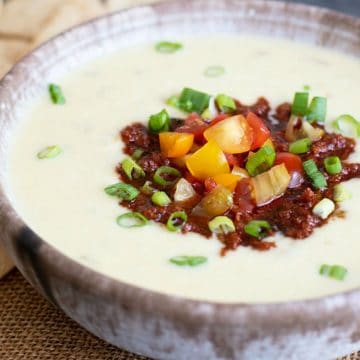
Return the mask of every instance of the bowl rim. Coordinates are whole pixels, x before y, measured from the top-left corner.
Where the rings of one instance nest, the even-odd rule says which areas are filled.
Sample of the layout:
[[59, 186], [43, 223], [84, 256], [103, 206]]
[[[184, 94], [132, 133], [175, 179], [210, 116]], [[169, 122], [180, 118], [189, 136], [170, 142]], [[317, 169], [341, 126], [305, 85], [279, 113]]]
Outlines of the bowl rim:
[[[192, 314], [197, 311], [200, 315], [205, 309], [213, 314], [217, 314], [216, 318], [231, 323], [237, 322], [238, 316], [242, 316], [246, 311], [251, 310], [259, 314], [277, 309], [282, 307], [282, 316], [295, 313], [302, 309], [310, 308], [312, 313], [315, 311], [320, 312], [326, 303], [327, 312], [343, 304], [360, 300], [360, 287], [346, 291], [315, 298], [276, 302], [258, 302], [254, 303], [244, 302], [225, 302], [205, 300], [198, 300], [165, 293], [140, 287], [111, 277], [82, 264], [62, 253], [45, 240], [35, 234], [18, 215], [7, 196], [4, 188], [0, 180], [0, 195], [2, 202], [1, 211], [7, 211], [13, 221], [11, 225], [16, 225], [16, 237], [20, 230], [26, 228], [40, 243], [39, 260], [44, 264], [51, 275], [64, 277], [67, 281], [77, 286], [88, 290], [95, 289], [97, 294], [101, 291], [102, 296], [109, 296], [113, 299], [123, 300], [137, 298], [140, 306], [148, 309], [167, 310], [173, 312], [176, 306], [176, 312], [182, 316]], [[90, 20], [60, 33], [37, 47], [21, 59], [17, 63], [0, 81], [0, 95], [2, 96], [8, 92], [7, 87], [12, 83], [14, 78], [19, 77], [23, 67], [27, 63], [40, 51], [44, 51], [52, 45], [54, 41], [66, 41], [66, 37], [90, 26], [95, 23], [99, 23], [110, 18], [115, 18], [121, 14], [132, 14], [141, 9], [152, 9], [156, 11], [167, 11], [172, 8], [173, 4], [201, 2], [206, 2], [206, 0], [180, 0], [164, 1], [166, 0], [148, 5], [141, 5], [128, 9], [122, 10]], [[355, 17], [332, 10], [311, 5], [288, 3], [280, 1], [256, 0], [224, 0], [224, 2], [238, 6], [260, 6], [265, 4], [280, 12], [285, 8], [289, 8], [298, 13], [308, 14], [309, 10], [314, 11], [335, 21], [349, 23], [356, 29], [360, 29], [360, 18]], [[33, 251], [32, 243], [24, 245], [29, 252]], [[47, 292], [46, 294], [51, 300], [56, 303], [55, 299]], [[20, 270], [27, 279], [28, 277], [26, 273], [20, 266]], [[11, 246], [7, 245], [12, 255]]]

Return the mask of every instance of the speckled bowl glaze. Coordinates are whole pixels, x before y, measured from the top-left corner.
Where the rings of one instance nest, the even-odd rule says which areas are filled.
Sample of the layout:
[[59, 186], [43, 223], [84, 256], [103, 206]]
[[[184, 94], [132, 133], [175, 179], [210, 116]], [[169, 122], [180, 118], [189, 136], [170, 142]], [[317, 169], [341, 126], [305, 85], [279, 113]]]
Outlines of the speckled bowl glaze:
[[256, 0], [239, 1], [231, 0], [177, 0], [133, 9], [102, 18], [73, 29], [51, 40], [22, 60], [3, 80], [0, 86], [0, 213], [1, 239], [21, 272], [43, 295], [86, 329], [116, 346], [157, 359], [257, 359], [331, 359], [360, 349], [360, 289], [314, 300], [273, 304], [227, 304], [192, 301], [149, 291], [116, 281], [81, 265], [61, 254], [31, 230], [31, 224], [25, 224], [12, 207], [7, 194], [4, 176], [8, 140], [12, 135], [13, 127], [20, 118], [22, 105], [32, 100], [54, 74], [66, 73], [75, 67], [104, 53], [141, 41], [155, 41], [179, 33], [186, 34], [223, 32], [261, 34], [307, 42], [340, 50], [360, 57], [360, 20], [319, 8], [276, 2]]

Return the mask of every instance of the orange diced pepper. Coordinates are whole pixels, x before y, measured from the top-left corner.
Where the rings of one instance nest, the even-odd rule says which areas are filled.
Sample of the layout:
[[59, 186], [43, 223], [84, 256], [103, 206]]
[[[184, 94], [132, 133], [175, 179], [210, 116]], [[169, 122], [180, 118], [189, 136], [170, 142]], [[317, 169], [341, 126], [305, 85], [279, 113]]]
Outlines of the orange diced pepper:
[[241, 178], [241, 177], [242, 176], [229, 173], [224, 173], [226, 174], [221, 174], [213, 176], [212, 179], [219, 185], [221, 185], [233, 192], [235, 190], [237, 183]]
[[204, 132], [204, 136], [208, 141], [213, 140], [217, 142], [219, 146], [225, 153], [232, 154], [244, 153], [249, 151], [252, 145], [253, 141], [253, 132], [246, 119], [241, 115], [237, 115], [226, 119], [210, 127]]
[[186, 160], [186, 164], [188, 169], [193, 176], [199, 179], [204, 180], [209, 177], [230, 172], [230, 168], [225, 155], [219, 146], [215, 141], [210, 141], [193, 154]]
[[183, 156], [187, 154], [190, 150], [193, 144], [194, 140], [194, 135], [187, 133], [167, 132], [163, 132], [159, 134], [160, 145], [161, 151], [163, 155], [169, 158], [178, 158]]

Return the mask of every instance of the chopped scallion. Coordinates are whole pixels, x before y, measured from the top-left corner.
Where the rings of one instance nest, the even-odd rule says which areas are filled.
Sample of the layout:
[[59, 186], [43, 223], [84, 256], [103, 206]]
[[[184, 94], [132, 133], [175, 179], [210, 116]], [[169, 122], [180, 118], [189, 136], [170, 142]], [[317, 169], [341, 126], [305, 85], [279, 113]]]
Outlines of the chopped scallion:
[[340, 173], [342, 170], [342, 166], [340, 158], [336, 156], [333, 156], [325, 158], [324, 163], [325, 168], [328, 174], [332, 175]]
[[343, 281], [348, 273], [348, 271], [344, 266], [340, 265], [332, 265], [322, 264], [320, 268], [319, 273], [324, 276], [325, 276], [341, 281]]
[[333, 211], [335, 210], [335, 205], [333, 201], [327, 198], [325, 198], [316, 204], [312, 211], [313, 213], [314, 214], [318, 216], [322, 219], [324, 220], [328, 218]]
[[174, 95], [172, 96], [166, 100], [166, 104], [173, 107], [178, 108], [180, 107], [179, 102], [179, 97], [180, 96]]
[[334, 128], [338, 131], [342, 133], [343, 135], [351, 137], [359, 137], [360, 135], [360, 122], [358, 121], [352, 116], [348, 114], [344, 114], [344, 115], [339, 116], [333, 123]]
[[63, 94], [62, 90], [60, 86], [56, 84], [50, 84], [48, 88], [50, 96], [51, 99], [54, 104], [61, 105], [65, 104], [66, 100]]
[[182, 228], [185, 224], [188, 218], [186, 212], [184, 211], [179, 211], [171, 214], [167, 222], [167, 229], [170, 231], [175, 232], [182, 229]]
[[105, 188], [104, 190], [107, 194], [111, 196], [115, 196], [120, 198], [123, 200], [129, 201], [133, 200], [139, 195], [139, 191], [134, 187], [131, 185], [123, 183], [116, 183], [118, 184], [111, 185]]
[[307, 113], [308, 108], [309, 96], [308, 92], [296, 92], [294, 98], [292, 106], [292, 114], [301, 116], [305, 116]]
[[52, 145], [54, 146], [49, 146], [38, 152], [37, 157], [42, 160], [45, 159], [50, 159], [54, 158], [59, 155], [62, 151], [61, 147], [57, 145]]
[[152, 188], [152, 184], [151, 181], [146, 181], [142, 187], [141, 190], [141, 192], [147, 195], [151, 195], [156, 191], [157, 191], [153, 186]]
[[293, 153], [294, 154], [303, 154], [309, 151], [312, 143], [310, 139], [308, 138], [303, 138], [305, 139], [301, 139], [294, 142], [289, 145], [289, 152]]
[[225, 68], [222, 66], [209, 66], [209, 67], [205, 69], [204, 74], [207, 78], [208, 77], [212, 78], [219, 77], [225, 74]]
[[326, 179], [322, 173], [319, 170], [315, 162], [311, 159], [304, 162], [303, 165], [304, 170], [307, 175], [312, 181], [313, 186], [317, 189], [322, 189], [327, 187], [327, 183]]
[[226, 216], [217, 216], [208, 223], [208, 224], [210, 231], [216, 234], [227, 234], [235, 231], [235, 226], [232, 220]]
[[306, 119], [310, 122], [316, 122], [321, 123], [325, 122], [326, 118], [327, 106], [327, 99], [323, 97], [314, 97], [311, 102], [308, 111], [306, 115]]
[[207, 262], [207, 258], [202, 256], [188, 256], [182, 255], [184, 256], [180, 256], [172, 257], [169, 261], [174, 264], [180, 266], [190, 266], [192, 267], [197, 266], [203, 264]]
[[255, 176], [271, 168], [274, 163], [276, 156], [274, 149], [270, 145], [265, 145], [260, 149], [256, 152], [249, 156], [248, 160], [246, 164], [246, 169], [251, 176]]
[[141, 149], [139, 148], [135, 150], [132, 154], [133, 155], [131, 155], [134, 160], [139, 160], [143, 154], [145, 152]]
[[179, 100], [179, 104], [178, 104], [180, 109], [186, 112], [195, 112], [200, 114], [207, 108], [208, 108], [211, 96], [205, 93], [189, 88], [184, 88], [180, 96]]
[[169, 131], [170, 127], [170, 117], [168, 113], [164, 108], [162, 111], [156, 114], [150, 116], [148, 125], [151, 132], [156, 133], [164, 132]]
[[154, 182], [162, 186], [169, 186], [174, 184], [181, 176], [181, 175], [180, 171], [175, 168], [168, 166], [161, 166], [161, 167], [157, 169], [155, 173], [153, 178]]
[[224, 94], [220, 94], [216, 96], [216, 103], [221, 111], [227, 113], [232, 113], [235, 109], [236, 111], [236, 105], [234, 99]]
[[171, 203], [171, 199], [169, 197], [165, 192], [161, 191], [157, 191], [152, 195], [151, 199], [154, 204], [160, 206], [166, 206], [170, 204]]
[[166, 41], [161, 41], [155, 45], [155, 49], [160, 53], [171, 54], [176, 52], [182, 49], [183, 47], [182, 43]]
[[352, 195], [351, 192], [343, 185], [339, 184], [334, 187], [334, 192], [333, 197], [335, 202], [342, 202], [351, 199]]
[[253, 220], [246, 224], [244, 228], [245, 233], [256, 238], [261, 239], [266, 236], [268, 232], [271, 228], [269, 223], [267, 221], [261, 220]]
[[144, 226], [149, 223], [149, 221], [145, 216], [138, 212], [128, 212], [117, 217], [116, 221], [119, 226], [127, 228], [140, 227]]
[[121, 164], [122, 169], [130, 180], [137, 179], [145, 176], [145, 172], [144, 171], [133, 159], [129, 158], [128, 158], [124, 160], [123, 160]]

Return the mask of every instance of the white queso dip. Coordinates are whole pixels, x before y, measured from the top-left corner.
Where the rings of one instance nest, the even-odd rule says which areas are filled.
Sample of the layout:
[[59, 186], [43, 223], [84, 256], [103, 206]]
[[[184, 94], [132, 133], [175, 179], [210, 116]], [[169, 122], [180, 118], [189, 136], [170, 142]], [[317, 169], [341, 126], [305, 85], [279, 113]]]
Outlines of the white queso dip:
[[[12, 142], [7, 167], [7, 179], [12, 201], [17, 211], [28, 225], [41, 237], [67, 256], [92, 269], [123, 282], [159, 292], [201, 300], [231, 303], [238, 302], [278, 302], [313, 298], [360, 287], [360, 243], [359, 239], [360, 191], [360, 180], [354, 179], [344, 184], [352, 194], [352, 198], [340, 204], [346, 214], [344, 219], [335, 218], [304, 240], [294, 240], [278, 234], [269, 240], [276, 242], [276, 248], [263, 252], [246, 247], [240, 247], [223, 257], [219, 256], [222, 245], [216, 238], [207, 239], [195, 233], [183, 234], [170, 232], [158, 224], [151, 223], [143, 227], [129, 229], [118, 226], [115, 219], [127, 210], [119, 206], [118, 201], [104, 194], [104, 187], [119, 180], [114, 168], [125, 157], [119, 131], [127, 125], [137, 121], [147, 123], [148, 117], [164, 108], [173, 116], [184, 117], [182, 113], [165, 104], [166, 99], [187, 86], [213, 94], [225, 93], [235, 97], [244, 103], [254, 103], [259, 96], [266, 96], [273, 108], [286, 101], [291, 102], [294, 93], [309, 85], [311, 94], [327, 97], [328, 103], [328, 124], [341, 114], [348, 113], [358, 119], [360, 115], [360, 104], [357, 91], [360, 81], [360, 60], [328, 50], [283, 40], [273, 40], [266, 38], [220, 35], [218, 36], [180, 39], [184, 49], [170, 55], [156, 51], [153, 44], [140, 45], [108, 55], [84, 66], [65, 77], [54, 80], [61, 88], [66, 100], [64, 106], [51, 103], [45, 82], [43, 95], [26, 109]], [[319, 275], [319, 269], [322, 264], [341, 264], [349, 271], [343, 282]], [[180, 267], [169, 262], [170, 258], [180, 255], [199, 255], [207, 258], [207, 263], [194, 267]], [[52, 159], [40, 159], [36, 156], [41, 149], [54, 144], [61, 145], [62, 153]], [[225, 73], [217, 77], [204, 76], [204, 71], [213, 64], [225, 68]], [[356, 151], [350, 158], [351, 162], [360, 162], [360, 152]]]

